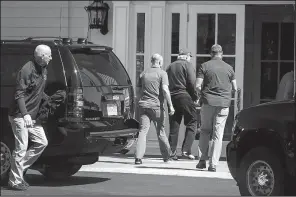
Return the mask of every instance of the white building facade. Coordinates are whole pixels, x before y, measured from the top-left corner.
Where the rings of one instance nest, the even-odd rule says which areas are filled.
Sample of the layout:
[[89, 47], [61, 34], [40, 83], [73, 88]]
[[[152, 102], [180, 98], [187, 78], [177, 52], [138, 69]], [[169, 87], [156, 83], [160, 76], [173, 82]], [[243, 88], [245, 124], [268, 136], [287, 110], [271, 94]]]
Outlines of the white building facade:
[[[234, 67], [238, 85], [241, 90], [241, 98], [240, 107], [244, 108], [274, 99], [278, 84], [282, 76], [293, 68], [295, 51], [293, 47], [295, 28], [295, 13], [294, 8], [295, 0], [271, 1], [106, 1], [110, 7], [108, 21], [108, 27], [109, 31], [106, 35], [102, 35], [99, 30], [92, 30], [88, 32], [88, 24], [87, 13], [83, 8], [92, 2], [84, 1], [1, 1], [1, 39], [18, 39], [33, 36], [56, 36], [76, 38], [81, 37], [88, 37], [93, 43], [111, 46], [116, 54], [125, 66], [131, 78], [137, 92], [136, 82], [139, 75], [144, 69], [150, 66], [150, 58], [153, 53], [158, 53], [164, 55], [164, 66], [169, 65], [176, 57], [180, 48], [188, 48], [193, 54], [192, 63], [196, 67], [201, 63], [209, 59], [209, 50], [212, 44], [219, 43], [223, 48], [225, 61]], [[238, 106], [233, 102], [224, 137], [225, 143], [230, 139], [232, 122]], [[150, 131], [148, 138], [152, 141], [157, 140], [155, 132]], [[180, 145], [184, 135], [180, 134]]]

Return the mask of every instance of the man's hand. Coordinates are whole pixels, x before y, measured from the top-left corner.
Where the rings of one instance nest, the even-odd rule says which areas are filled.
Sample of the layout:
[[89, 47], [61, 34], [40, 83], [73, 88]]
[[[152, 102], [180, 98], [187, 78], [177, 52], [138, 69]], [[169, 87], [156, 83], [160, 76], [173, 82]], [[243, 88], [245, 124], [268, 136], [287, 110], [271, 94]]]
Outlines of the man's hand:
[[25, 126], [28, 127], [33, 127], [33, 122], [30, 115], [28, 114], [24, 116]]
[[198, 99], [194, 101], [194, 104], [196, 108], [199, 107], [200, 107], [200, 99]]
[[174, 114], [175, 112], [175, 110], [173, 106], [169, 107], [169, 114], [170, 116]]

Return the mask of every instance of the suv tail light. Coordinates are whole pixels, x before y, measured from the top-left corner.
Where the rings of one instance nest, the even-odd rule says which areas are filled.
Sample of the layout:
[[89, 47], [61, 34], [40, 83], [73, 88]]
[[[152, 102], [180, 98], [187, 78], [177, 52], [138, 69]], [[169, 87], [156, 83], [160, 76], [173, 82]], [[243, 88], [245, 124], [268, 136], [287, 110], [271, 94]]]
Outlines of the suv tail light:
[[69, 91], [67, 98], [67, 106], [66, 117], [67, 121], [80, 122], [83, 120], [83, 108], [84, 104], [83, 93], [83, 89], [81, 88], [75, 88], [71, 91]]

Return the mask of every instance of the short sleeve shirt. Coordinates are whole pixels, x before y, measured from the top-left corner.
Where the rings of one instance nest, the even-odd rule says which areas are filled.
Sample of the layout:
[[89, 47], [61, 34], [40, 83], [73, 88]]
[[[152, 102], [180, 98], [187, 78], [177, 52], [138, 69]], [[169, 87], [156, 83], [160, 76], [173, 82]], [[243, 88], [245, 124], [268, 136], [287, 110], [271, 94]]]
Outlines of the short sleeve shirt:
[[163, 109], [164, 97], [162, 89], [162, 85], [169, 85], [167, 73], [165, 71], [158, 67], [151, 67], [141, 73], [139, 82], [142, 88], [142, 92], [141, 97], [139, 101], [139, 106], [143, 107], [144, 108], [152, 108], [156, 109], [161, 108]]
[[225, 63], [222, 59], [218, 58], [212, 58], [211, 60], [204, 63], [198, 68], [197, 74], [197, 78], [202, 78], [203, 80], [201, 99], [202, 103], [211, 105], [212, 106], [229, 107], [231, 103], [232, 93], [232, 82], [235, 78], [235, 74], [233, 68], [229, 64]]

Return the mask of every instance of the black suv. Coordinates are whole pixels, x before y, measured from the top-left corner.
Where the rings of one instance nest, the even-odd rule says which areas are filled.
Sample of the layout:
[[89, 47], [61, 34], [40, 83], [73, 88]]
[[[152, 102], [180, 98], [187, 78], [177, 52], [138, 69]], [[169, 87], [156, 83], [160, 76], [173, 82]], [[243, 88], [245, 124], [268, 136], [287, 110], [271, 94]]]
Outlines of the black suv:
[[65, 101], [43, 124], [49, 143], [47, 147], [39, 159], [31, 168], [39, 170], [45, 177], [54, 178], [63, 178], [68, 177], [74, 174], [80, 169], [82, 165], [92, 164], [98, 161], [99, 155], [113, 153], [122, 151], [126, 145], [136, 137], [139, 129], [139, 125], [137, 121], [133, 119], [134, 115], [134, 95], [132, 83], [124, 67], [120, 61], [112, 51], [110, 47], [97, 45], [87, 41], [86, 39], [79, 39], [75, 41], [69, 38], [37, 38], [29, 38], [22, 40], [1, 40], [1, 47], [1, 166], [1, 181], [7, 181], [7, 176], [10, 166], [9, 160], [14, 146], [14, 139], [8, 117], [8, 110], [12, 100], [14, 99], [13, 94], [18, 70], [28, 61], [33, 57], [35, 47], [40, 44], [45, 44], [52, 48], [52, 60], [48, 66], [47, 83], [45, 93], [50, 96], [59, 91], [67, 92]]
[[227, 161], [229, 169], [239, 188], [241, 195], [255, 196], [256, 195], [274, 195], [278, 196], [283, 195], [296, 195], [296, 137], [295, 108], [295, 100], [289, 100], [287, 101], [276, 101], [262, 104], [252, 107], [244, 109], [237, 114], [233, 127], [233, 134], [232, 139], [227, 146]]

